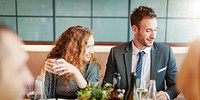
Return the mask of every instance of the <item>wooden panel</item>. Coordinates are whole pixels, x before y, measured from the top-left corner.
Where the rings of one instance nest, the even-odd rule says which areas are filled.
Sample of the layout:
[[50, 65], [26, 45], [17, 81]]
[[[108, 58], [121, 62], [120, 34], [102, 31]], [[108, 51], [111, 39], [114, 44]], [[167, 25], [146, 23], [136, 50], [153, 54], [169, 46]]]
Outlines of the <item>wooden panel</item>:
[[39, 73], [41, 66], [43, 66], [47, 56], [48, 52], [28, 52], [29, 56], [28, 66], [30, 69], [34, 77], [36, 78], [36, 77]]
[[99, 52], [95, 53], [95, 56], [101, 65], [100, 74], [100, 83], [98, 84], [101, 84], [105, 73], [106, 65], [109, 53], [110, 52]]

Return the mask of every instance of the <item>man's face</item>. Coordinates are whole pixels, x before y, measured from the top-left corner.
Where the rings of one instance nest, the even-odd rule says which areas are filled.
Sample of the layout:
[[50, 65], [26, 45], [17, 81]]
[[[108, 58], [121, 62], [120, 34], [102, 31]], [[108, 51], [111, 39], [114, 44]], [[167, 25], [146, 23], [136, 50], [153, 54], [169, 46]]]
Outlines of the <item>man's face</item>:
[[5, 54], [5, 56], [2, 60], [0, 67], [0, 99], [11, 100], [18, 100], [23, 98], [26, 91], [26, 89], [27, 85], [31, 83], [33, 79], [33, 78], [27, 66], [28, 55], [27, 54], [22, 48], [21, 45], [22, 44], [18, 39], [16, 35], [12, 34], [3, 34], [2, 39], [2, 43], [6, 49], [5, 49], [7, 54]]
[[157, 23], [157, 19], [155, 18], [143, 18], [141, 22], [140, 23], [139, 27], [137, 27], [138, 30], [136, 31], [134, 36], [135, 36], [135, 40], [138, 42], [136, 42], [137, 44], [135, 45], [138, 45], [142, 47], [149, 47], [153, 45], [153, 43], [155, 40], [157, 32], [158, 25]]

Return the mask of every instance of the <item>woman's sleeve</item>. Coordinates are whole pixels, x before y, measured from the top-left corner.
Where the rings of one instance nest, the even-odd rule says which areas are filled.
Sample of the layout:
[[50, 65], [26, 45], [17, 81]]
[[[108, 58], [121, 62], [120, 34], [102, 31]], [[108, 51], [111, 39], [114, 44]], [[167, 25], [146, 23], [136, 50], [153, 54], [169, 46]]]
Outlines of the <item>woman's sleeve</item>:
[[90, 63], [92, 64], [89, 64], [89, 66], [87, 70], [85, 75], [87, 75], [85, 77], [87, 81], [87, 82], [91, 82], [93, 84], [99, 82], [99, 71], [98, 64], [94, 63]]

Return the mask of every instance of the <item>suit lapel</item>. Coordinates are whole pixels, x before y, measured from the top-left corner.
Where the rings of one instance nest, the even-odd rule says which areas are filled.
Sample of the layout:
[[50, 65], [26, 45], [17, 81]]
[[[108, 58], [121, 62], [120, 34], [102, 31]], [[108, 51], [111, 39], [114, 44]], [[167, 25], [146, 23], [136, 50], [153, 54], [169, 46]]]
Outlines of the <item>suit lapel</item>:
[[131, 73], [132, 61], [132, 50], [133, 52], [132, 47], [132, 42], [133, 41], [129, 42], [124, 53], [124, 60], [126, 71], [126, 76], [128, 77], [126, 77], [128, 81], [126, 82], [128, 82], [128, 86], [130, 86], [130, 81], [131, 75], [130, 77]]
[[152, 45], [151, 56], [151, 62], [150, 75], [150, 79], [154, 79], [155, 81], [156, 77], [157, 70], [158, 56], [158, 52], [155, 42], [153, 46]]
[[[126, 71], [126, 76], [128, 77], [126, 77], [128, 81], [126, 82], [128, 82], [128, 86], [130, 86], [130, 78], [132, 77], [130, 77], [132, 65], [132, 50], [133, 52], [132, 47], [132, 41], [128, 43], [124, 53], [124, 60]], [[151, 54], [151, 62], [150, 75], [150, 79], [152, 79], [156, 80], [157, 67], [158, 61], [158, 57], [159, 57], [158, 53], [158, 49], [156, 43], [154, 43], [153, 47], [152, 45]]]

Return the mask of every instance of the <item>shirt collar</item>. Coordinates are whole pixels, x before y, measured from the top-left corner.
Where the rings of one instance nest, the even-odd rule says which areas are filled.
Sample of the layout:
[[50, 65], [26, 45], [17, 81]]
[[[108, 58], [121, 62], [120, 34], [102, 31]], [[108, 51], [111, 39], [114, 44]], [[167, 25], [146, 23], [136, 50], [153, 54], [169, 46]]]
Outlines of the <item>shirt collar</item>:
[[144, 54], [150, 55], [151, 47], [147, 47], [143, 50], [138, 49], [133, 42], [132, 40], [133, 53], [135, 55], [137, 55], [140, 51], [144, 51], [146, 53]]

